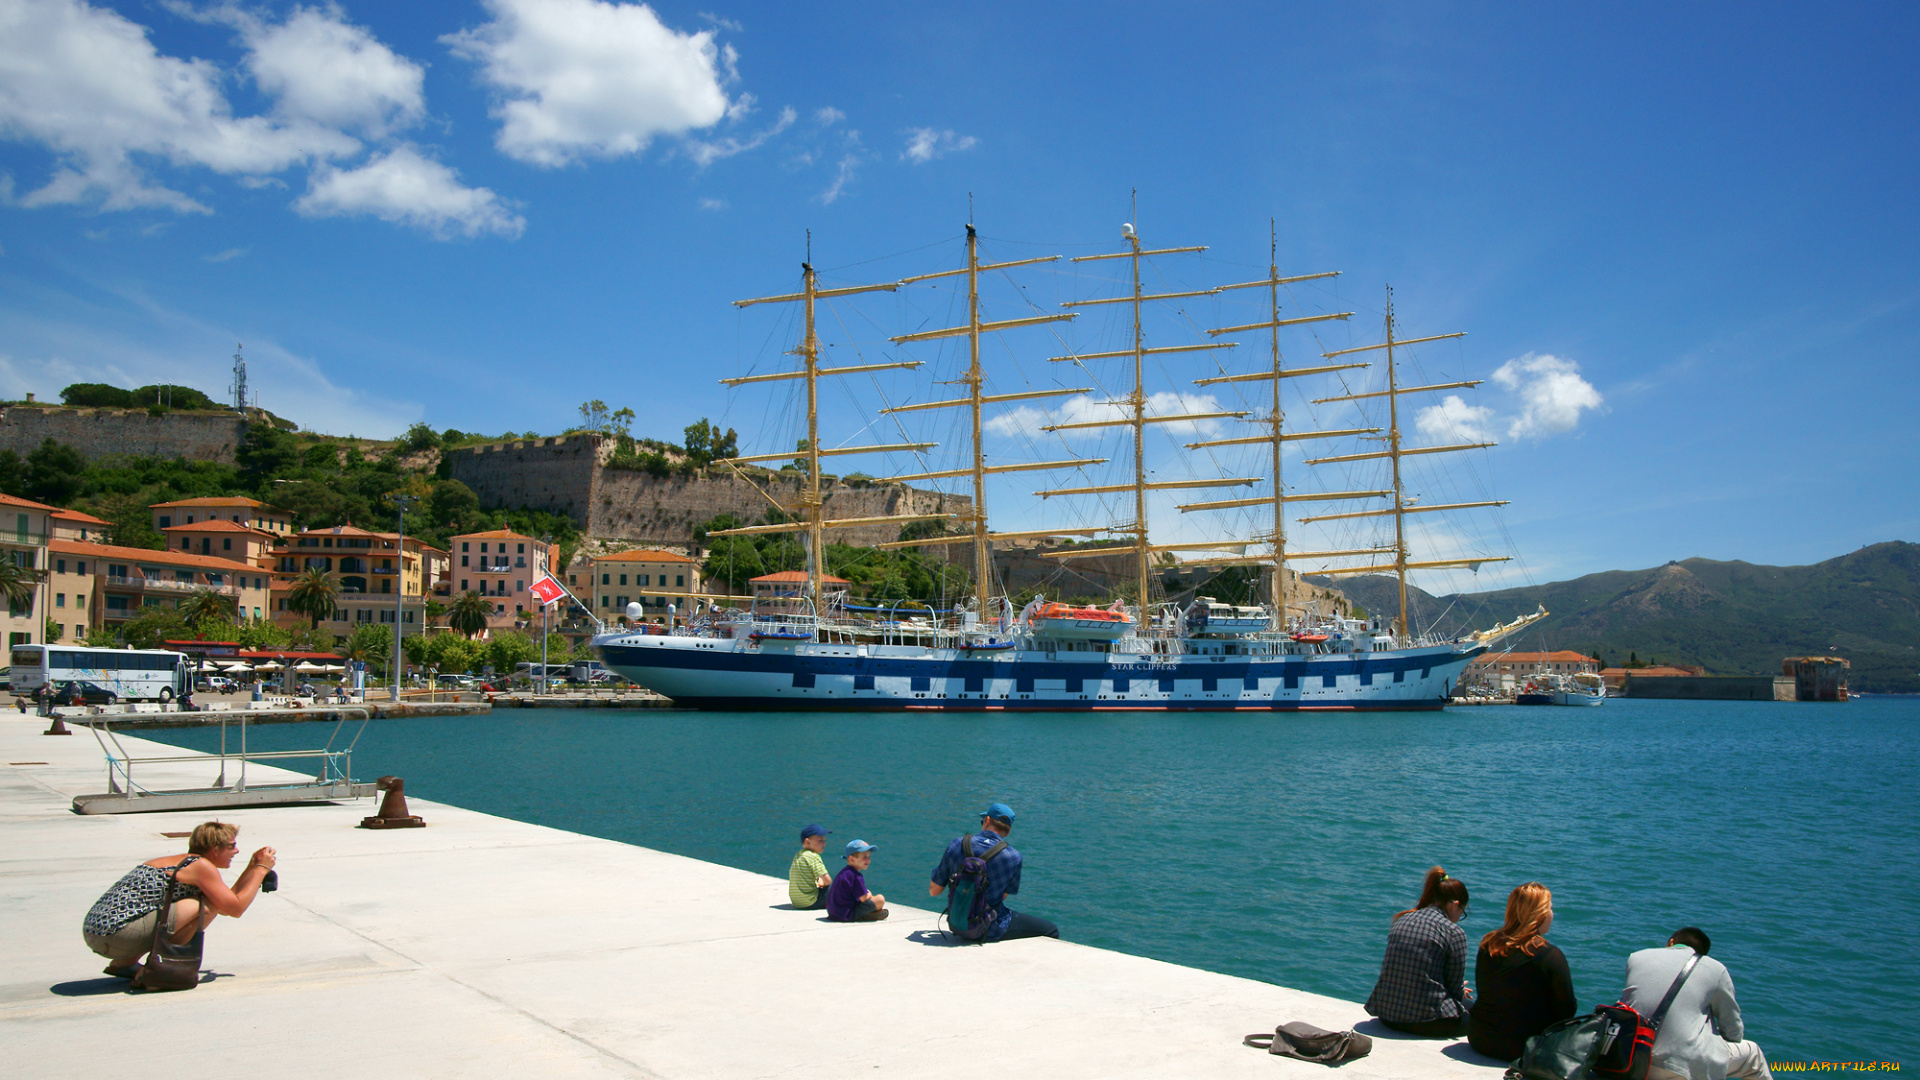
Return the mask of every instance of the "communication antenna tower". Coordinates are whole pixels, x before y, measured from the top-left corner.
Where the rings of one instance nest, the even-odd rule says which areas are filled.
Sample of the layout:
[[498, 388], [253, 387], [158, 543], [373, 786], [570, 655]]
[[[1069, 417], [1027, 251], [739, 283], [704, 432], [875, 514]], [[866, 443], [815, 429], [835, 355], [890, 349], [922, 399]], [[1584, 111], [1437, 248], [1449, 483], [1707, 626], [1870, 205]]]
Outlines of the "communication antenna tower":
[[234, 396], [235, 410], [244, 412], [248, 405], [248, 394], [246, 364], [240, 351], [244, 346], [237, 343], [234, 358], [232, 391]]

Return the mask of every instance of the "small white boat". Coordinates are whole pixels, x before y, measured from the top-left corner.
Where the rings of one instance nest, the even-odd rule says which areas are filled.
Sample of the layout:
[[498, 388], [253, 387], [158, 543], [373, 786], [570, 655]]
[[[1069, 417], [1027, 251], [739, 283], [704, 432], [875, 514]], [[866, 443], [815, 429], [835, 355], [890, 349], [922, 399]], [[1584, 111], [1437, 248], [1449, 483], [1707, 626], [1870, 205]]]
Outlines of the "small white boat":
[[1523, 705], [1599, 706], [1607, 699], [1604, 683], [1596, 673], [1580, 672], [1570, 676], [1565, 674], [1540, 674], [1531, 677], [1515, 696], [1515, 704]]

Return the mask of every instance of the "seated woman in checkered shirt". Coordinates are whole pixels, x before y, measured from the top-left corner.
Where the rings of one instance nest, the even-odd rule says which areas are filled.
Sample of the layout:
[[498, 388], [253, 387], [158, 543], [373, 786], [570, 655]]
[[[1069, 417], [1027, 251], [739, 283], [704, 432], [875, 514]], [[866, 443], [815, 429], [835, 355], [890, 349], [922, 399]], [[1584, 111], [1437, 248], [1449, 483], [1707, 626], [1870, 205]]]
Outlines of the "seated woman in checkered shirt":
[[1466, 915], [1469, 897], [1466, 885], [1437, 866], [1428, 871], [1417, 906], [1394, 916], [1378, 981], [1364, 1008], [1394, 1030], [1431, 1038], [1458, 1038], [1466, 1035], [1474, 997], [1465, 980], [1468, 941], [1458, 924]]

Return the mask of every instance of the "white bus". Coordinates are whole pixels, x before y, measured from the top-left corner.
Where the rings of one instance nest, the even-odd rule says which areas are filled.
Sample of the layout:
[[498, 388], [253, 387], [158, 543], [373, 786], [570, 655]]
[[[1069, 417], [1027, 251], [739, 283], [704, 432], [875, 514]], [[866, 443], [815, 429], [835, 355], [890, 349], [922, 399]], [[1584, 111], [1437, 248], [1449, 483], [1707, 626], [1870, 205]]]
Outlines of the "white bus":
[[33, 697], [43, 685], [50, 685], [59, 693], [71, 682], [90, 683], [119, 700], [139, 700], [172, 701], [184, 691], [189, 673], [185, 654], [163, 650], [100, 649], [54, 645], [15, 645], [11, 651], [11, 690], [16, 696]]

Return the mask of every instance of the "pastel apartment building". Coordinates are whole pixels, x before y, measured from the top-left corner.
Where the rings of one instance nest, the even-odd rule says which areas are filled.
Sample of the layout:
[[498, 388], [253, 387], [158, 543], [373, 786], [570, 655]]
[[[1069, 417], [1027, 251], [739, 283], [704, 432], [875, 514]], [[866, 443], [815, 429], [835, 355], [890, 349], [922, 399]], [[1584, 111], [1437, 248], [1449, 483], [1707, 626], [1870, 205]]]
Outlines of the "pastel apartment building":
[[[45, 569], [52, 516], [61, 512], [59, 508], [12, 496], [0, 495], [0, 551], [0, 555], [24, 570], [35, 571]], [[47, 609], [47, 583], [41, 580], [23, 603], [6, 598], [6, 630], [9, 645], [44, 642], [44, 615]]]
[[699, 564], [686, 556], [662, 550], [631, 550], [596, 557], [591, 563], [590, 593], [575, 591], [583, 599], [589, 599], [597, 616], [606, 623], [625, 616], [629, 602], [641, 602], [647, 619], [667, 617], [669, 604], [674, 605], [676, 617], [684, 619], [690, 612], [695, 596], [701, 591]]
[[551, 568], [558, 558], [558, 547], [506, 529], [458, 535], [450, 538], [448, 579], [453, 585], [447, 592], [454, 600], [471, 591], [491, 600], [494, 609], [487, 630], [523, 628], [531, 622], [539, 607], [527, 588]]
[[61, 640], [74, 640], [99, 627], [112, 628], [137, 616], [144, 606], [177, 606], [200, 590], [210, 590], [228, 599], [239, 618], [263, 618], [271, 608], [272, 574], [266, 570], [232, 559], [173, 550], [159, 550], [58, 539], [49, 541], [50, 572], [45, 588], [50, 594], [49, 618], [62, 628]]
[[343, 634], [362, 623], [400, 624], [406, 632], [425, 628], [425, 603], [439, 573], [445, 569], [446, 554], [412, 537], [401, 538], [397, 533], [374, 532], [350, 524], [299, 531], [278, 548], [275, 570], [282, 581], [273, 601], [274, 619], [291, 628], [311, 622], [308, 616], [288, 609], [288, 592], [294, 577], [314, 568], [330, 574], [338, 586], [335, 611], [321, 625]]
[[213, 496], [178, 500], [150, 505], [155, 529], [162, 532], [172, 526], [193, 524], [210, 520], [222, 520], [283, 536], [293, 534], [292, 513], [257, 500], [241, 496]]

